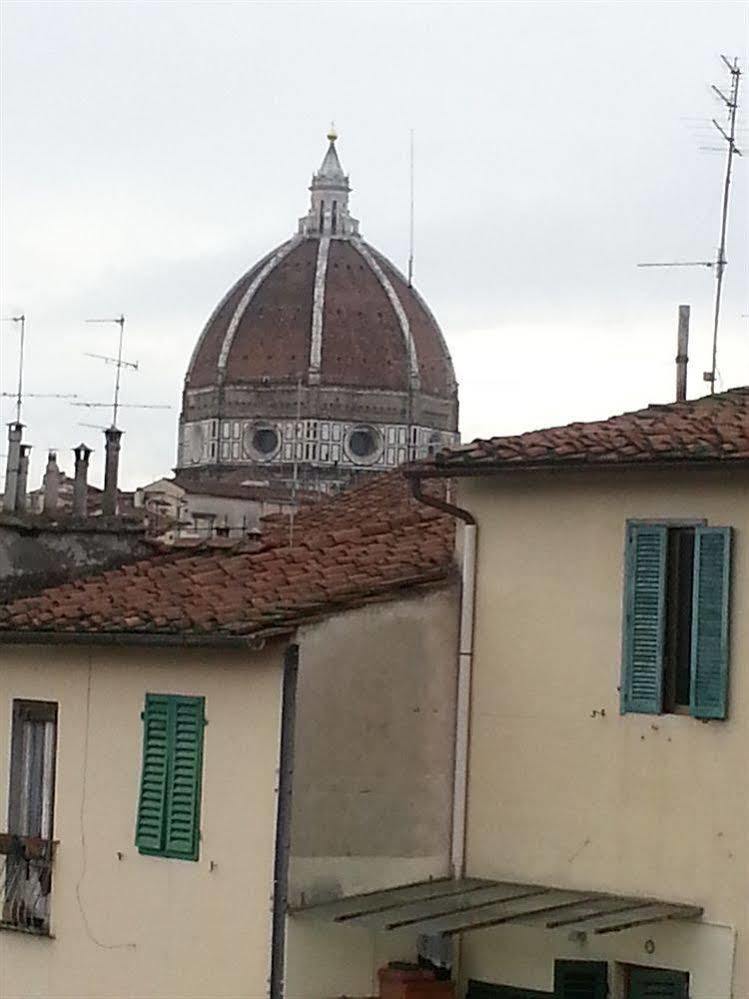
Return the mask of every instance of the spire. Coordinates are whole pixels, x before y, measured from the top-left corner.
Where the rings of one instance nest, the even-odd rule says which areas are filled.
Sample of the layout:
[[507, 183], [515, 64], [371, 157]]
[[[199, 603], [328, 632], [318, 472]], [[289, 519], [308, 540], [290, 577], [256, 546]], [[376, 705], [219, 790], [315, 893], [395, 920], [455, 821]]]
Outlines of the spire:
[[313, 176], [310, 187], [311, 201], [308, 215], [299, 220], [299, 234], [311, 236], [323, 235], [343, 238], [358, 234], [358, 221], [349, 216], [348, 199], [351, 188], [348, 177], [342, 169], [335, 144], [338, 137], [335, 127], [331, 124], [327, 137], [329, 145], [319, 169]]
[[348, 179], [345, 175], [341, 166], [335, 146], [337, 138], [337, 133], [332, 123], [327, 135], [329, 146], [318, 173], [313, 178], [312, 185], [319, 184], [336, 185], [345, 189], [346, 193], [350, 190]]

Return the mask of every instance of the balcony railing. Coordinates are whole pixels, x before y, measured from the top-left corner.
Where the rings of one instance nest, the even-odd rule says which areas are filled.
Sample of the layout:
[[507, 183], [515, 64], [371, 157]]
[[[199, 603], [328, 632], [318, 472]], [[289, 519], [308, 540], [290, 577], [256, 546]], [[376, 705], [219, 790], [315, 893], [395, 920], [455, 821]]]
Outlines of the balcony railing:
[[10, 929], [43, 935], [49, 933], [50, 898], [54, 857], [56, 841], [0, 833], [0, 929]]

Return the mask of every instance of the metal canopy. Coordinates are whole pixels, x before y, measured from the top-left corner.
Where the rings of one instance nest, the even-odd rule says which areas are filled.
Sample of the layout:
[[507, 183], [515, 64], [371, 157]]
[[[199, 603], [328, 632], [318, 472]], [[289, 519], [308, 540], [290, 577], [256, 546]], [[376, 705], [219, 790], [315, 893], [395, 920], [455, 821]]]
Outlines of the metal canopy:
[[296, 918], [359, 926], [378, 931], [409, 929], [416, 933], [451, 935], [476, 929], [511, 923], [554, 929], [604, 934], [652, 923], [676, 919], [696, 919], [702, 915], [702, 907], [651, 899], [472, 878], [435, 880], [342, 898], [332, 902], [306, 906], [290, 910]]

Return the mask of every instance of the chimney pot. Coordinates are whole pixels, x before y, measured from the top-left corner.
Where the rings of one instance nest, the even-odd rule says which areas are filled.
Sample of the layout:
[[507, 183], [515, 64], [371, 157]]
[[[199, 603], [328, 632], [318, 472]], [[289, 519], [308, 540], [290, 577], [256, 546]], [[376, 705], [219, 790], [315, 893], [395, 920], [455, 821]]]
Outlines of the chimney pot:
[[16, 501], [16, 511], [20, 513], [25, 512], [27, 508], [27, 492], [29, 460], [31, 445], [20, 444]]
[[57, 458], [56, 451], [50, 450], [48, 454], [48, 461], [45, 472], [44, 479], [43, 512], [49, 515], [55, 515], [58, 511], [60, 479], [60, 473], [56, 459]]
[[87, 513], [88, 489], [88, 475], [89, 461], [92, 450], [82, 443], [73, 449], [75, 465], [73, 492], [73, 515], [81, 517], [85, 517]]
[[13, 422], [8, 425], [8, 443], [5, 486], [3, 502], [3, 511], [10, 513], [15, 512], [17, 499], [21, 441], [24, 427], [20, 422]]
[[104, 431], [105, 437], [105, 470], [104, 491], [102, 499], [102, 513], [106, 516], [114, 516], [117, 512], [118, 488], [118, 473], [119, 457], [122, 431], [115, 427], [110, 427]]
[[687, 392], [687, 376], [690, 305], [680, 305], [678, 315], [678, 341], [676, 361], [676, 402], [686, 402]]

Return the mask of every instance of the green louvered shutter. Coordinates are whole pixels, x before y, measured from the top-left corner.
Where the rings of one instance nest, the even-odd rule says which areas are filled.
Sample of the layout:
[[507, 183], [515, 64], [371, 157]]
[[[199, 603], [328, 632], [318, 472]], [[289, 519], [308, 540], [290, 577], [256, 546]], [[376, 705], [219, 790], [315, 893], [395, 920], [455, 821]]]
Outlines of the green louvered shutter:
[[170, 741], [169, 724], [169, 700], [168, 696], [147, 694], [143, 717], [143, 762], [136, 828], [136, 846], [147, 853], [163, 850]]
[[728, 657], [728, 623], [731, 529], [726, 527], [698, 527], [695, 532], [691, 657], [691, 686], [690, 711], [696, 718], [721, 719], [727, 715]]
[[663, 670], [666, 610], [665, 594], [666, 584], [667, 528], [661, 525], [647, 524], [629, 524], [627, 536], [625, 585], [622, 696], [622, 711], [627, 712], [661, 714], [663, 697]]
[[688, 990], [689, 976], [684, 972], [653, 968], [635, 967], [629, 970], [629, 999], [688, 999]]
[[561, 961], [555, 961], [554, 976], [554, 999], [606, 999], [608, 992], [608, 970], [606, 962], [574, 961]]
[[172, 753], [167, 796], [165, 851], [168, 856], [185, 859], [197, 860], [199, 851], [199, 825], [204, 723], [204, 699], [196, 697], [173, 697], [169, 708], [172, 712]]

